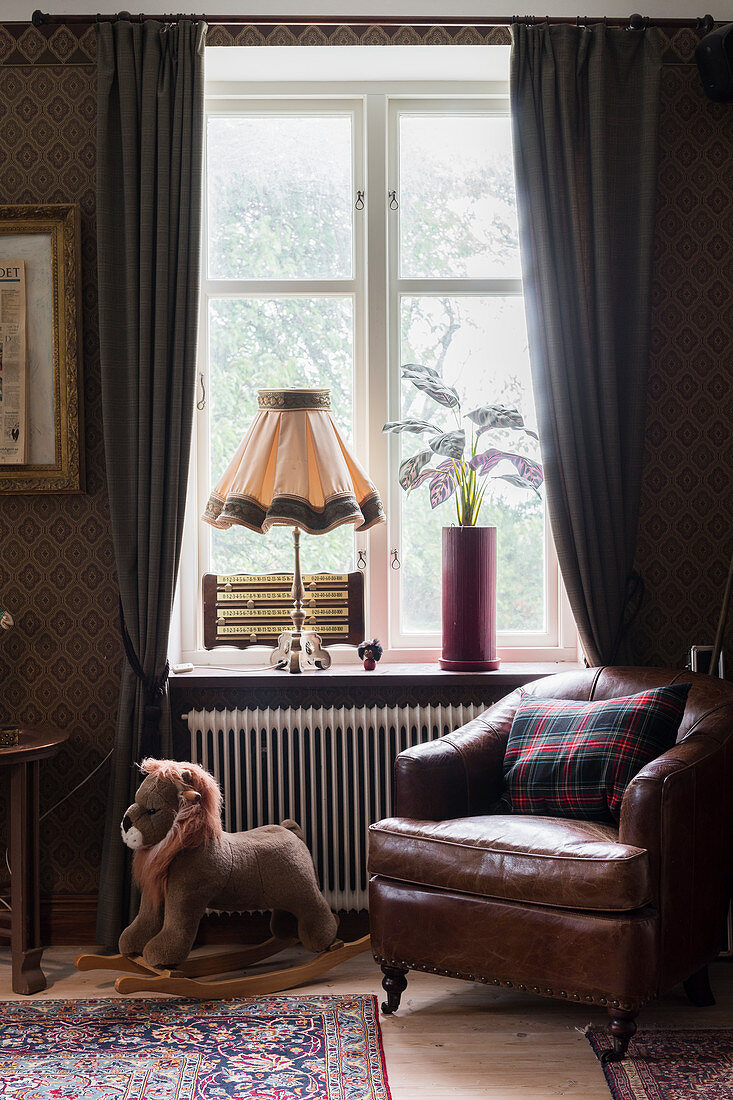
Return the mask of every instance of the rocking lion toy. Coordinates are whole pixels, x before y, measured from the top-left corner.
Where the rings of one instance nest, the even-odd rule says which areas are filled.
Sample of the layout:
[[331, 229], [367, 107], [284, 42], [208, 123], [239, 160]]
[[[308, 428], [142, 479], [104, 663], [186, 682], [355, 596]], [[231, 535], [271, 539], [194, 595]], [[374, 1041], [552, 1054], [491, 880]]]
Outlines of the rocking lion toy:
[[[281, 991], [313, 978], [368, 947], [369, 937], [346, 944], [336, 938], [337, 922], [320, 890], [313, 862], [298, 824], [290, 820], [237, 833], [224, 832], [221, 822], [221, 792], [213, 776], [194, 763], [147, 759], [140, 764], [144, 778], [121, 822], [122, 841], [134, 852], [133, 877], [142, 894], [138, 916], [120, 935], [118, 956], [81, 955], [75, 964], [79, 970], [119, 969], [135, 976], [116, 979], [117, 992], [155, 991], [205, 997], [256, 995]], [[189, 959], [201, 918], [208, 908], [224, 911], [271, 911], [271, 938], [261, 945]], [[203, 983], [197, 978], [242, 969], [299, 942], [317, 956], [309, 962], [275, 972]]]

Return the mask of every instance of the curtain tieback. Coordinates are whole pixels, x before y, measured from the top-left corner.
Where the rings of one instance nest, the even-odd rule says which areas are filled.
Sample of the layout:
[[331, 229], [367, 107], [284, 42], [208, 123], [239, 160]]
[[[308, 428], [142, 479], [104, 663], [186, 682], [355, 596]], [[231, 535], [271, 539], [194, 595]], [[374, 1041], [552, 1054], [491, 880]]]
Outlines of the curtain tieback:
[[122, 638], [127, 660], [135, 676], [142, 684], [144, 695], [143, 722], [140, 741], [140, 758], [158, 755], [161, 747], [159, 727], [165, 688], [169, 676], [170, 668], [168, 659], [160, 676], [146, 676], [136, 653], [126, 626], [122, 601], [120, 597], [119, 602], [119, 615]]

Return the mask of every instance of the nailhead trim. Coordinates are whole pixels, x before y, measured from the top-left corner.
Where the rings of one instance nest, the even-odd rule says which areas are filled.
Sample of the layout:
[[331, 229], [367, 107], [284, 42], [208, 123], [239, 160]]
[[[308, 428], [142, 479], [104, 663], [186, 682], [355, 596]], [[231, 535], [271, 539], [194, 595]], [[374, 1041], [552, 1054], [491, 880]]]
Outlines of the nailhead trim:
[[374, 958], [377, 963], [409, 970], [413, 970], [487, 984], [514, 989], [524, 992], [529, 989], [531, 992], [550, 997], [571, 998], [575, 1001], [583, 1001], [630, 1011], [656, 998], [656, 993], [647, 992], [640, 1005], [633, 1005], [629, 1002], [622, 1002], [616, 999], [610, 1000], [605, 997], [595, 998], [592, 994], [572, 992], [561, 990], [557, 993], [550, 987], [541, 988], [536, 985], [528, 986], [505, 979], [493, 978], [440, 969], [402, 960], [389, 959], [373, 953]]

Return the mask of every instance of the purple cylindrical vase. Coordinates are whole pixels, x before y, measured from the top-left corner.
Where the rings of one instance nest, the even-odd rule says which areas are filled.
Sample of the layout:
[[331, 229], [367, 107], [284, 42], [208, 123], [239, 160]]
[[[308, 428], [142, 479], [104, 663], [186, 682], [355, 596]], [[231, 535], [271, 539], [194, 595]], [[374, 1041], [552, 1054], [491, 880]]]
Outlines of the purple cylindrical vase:
[[496, 655], [496, 527], [455, 527], [443, 527], [442, 542], [442, 645], [441, 668], [452, 671], [477, 671], [498, 669], [500, 662]]

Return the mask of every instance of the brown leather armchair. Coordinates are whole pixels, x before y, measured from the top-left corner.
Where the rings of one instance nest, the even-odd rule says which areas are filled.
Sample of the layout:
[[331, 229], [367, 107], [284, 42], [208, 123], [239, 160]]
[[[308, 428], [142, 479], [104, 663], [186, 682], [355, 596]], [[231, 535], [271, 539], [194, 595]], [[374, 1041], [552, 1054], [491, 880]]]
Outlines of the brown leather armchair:
[[602, 668], [561, 674], [533, 682], [522, 689], [539, 697], [579, 700], [608, 699], [679, 681], [692, 683], [676, 746], [640, 770], [625, 792], [619, 827], [585, 821], [490, 812], [503, 792], [502, 764], [507, 737], [520, 694], [518, 689], [457, 732], [399, 754], [395, 767], [395, 816], [370, 827], [370, 919], [373, 952], [384, 973], [385, 1014], [397, 1010], [410, 968], [608, 1008], [613, 1046], [605, 1060], [623, 1059], [641, 1007], [682, 980], [693, 1004], [714, 1004], [707, 978], [707, 965], [721, 949], [733, 867], [733, 685], [705, 675], [650, 668]]

